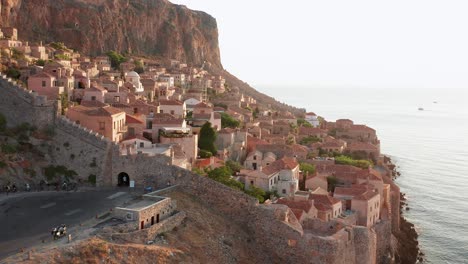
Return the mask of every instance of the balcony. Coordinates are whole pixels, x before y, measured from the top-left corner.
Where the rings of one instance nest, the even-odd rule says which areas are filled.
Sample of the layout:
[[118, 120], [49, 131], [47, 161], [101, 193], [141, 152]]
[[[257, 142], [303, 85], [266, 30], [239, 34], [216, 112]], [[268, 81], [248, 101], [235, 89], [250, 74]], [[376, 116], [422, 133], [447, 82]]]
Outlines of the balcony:
[[128, 126], [123, 126], [119, 128], [118, 129], [119, 134], [120, 133], [124, 133], [128, 132]]

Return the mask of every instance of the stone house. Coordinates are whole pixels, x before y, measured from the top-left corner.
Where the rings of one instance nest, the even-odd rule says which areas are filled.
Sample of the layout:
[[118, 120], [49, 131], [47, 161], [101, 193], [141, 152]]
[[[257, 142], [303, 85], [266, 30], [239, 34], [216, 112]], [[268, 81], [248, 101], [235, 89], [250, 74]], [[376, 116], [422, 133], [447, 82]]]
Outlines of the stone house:
[[337, 137], [345, 139], [351, 139], [362, 142], [376, 143], [378, 140], [375, 130], [365, 125], [353, 125], [349, 126], [346, 126], [346, 128], [340, 129], [337, 130], [336, 135]]
[[277, 204], [282, 204], [286, 205], [291, 209], [298, 220], [301, 224], [303, 224], [305, 220], [318, 218], [317, 217], [318, 212], [314, 205], [314, 201], [309, 199], [305, 200], [296, 200], [288, 198], [281, 198], [276, 201]]
[[186, 107], [185, 102], [182, 102], [174, 100], [160, 100], [159, 103], [159, 107], [160, 113], [168, 113], [178, 118], [185, 118], [186, 114]]
[[116, 207], [114, 213], [115, 217], [125, 221], [129, 223], [134, 223], [135, 230], [141, 230], [147, 228], [149, 228], [154, 225], [165, 219], [169, 218], [175, 211], [176, 207], [176, 203], [171, 198], [167, 197], [163, 197], [154, 195], [150, 193], [150, 194], [143, 195], [142, 199], [139, 199], [129, 204], [124, 207]]
[[323, 175], [320, 175], [316, 173], [317, 174], [312, 175], [308, 175], [305, 182], [305, 188], [309, 190], [315, 190], [318, 188], [325, 189], [323, 190], [328, 190], [328, 184], [327, 177]]
[[190, 128], [182, 128], [162, 128], [161, 133], [159, 137], [161, 144], [176, 144], [180, 146], [182, 150], [182, 152], [185, 156], [189, 164], [194, 164], [194, 163], [198, 156], [198, 135], [192, 134]]
[[142, 119], [141, 121], [141, 114], [139, 117], [131, 115], [130, 116], [127, 112], [126, 115], [126, 123], [128, 127], [128, 131], [127, 135], [130, 136], [142, 136], [145, 129], [146, 128], [145, 123]]
[[246, 150], [247, 146], [247, 132], [244, 130], [238, 129], [224, 128], [219, 131], [216, 139], [215, 144], [218, 150], [218, 153], [224, 153], [222, 156], [238, 162], [243, 162], [247, 154]]
[[105, 97], [107, 93], [108, 93], [106, 89], [96, 83], [92, 83], [90, 88], [84, 90], [84, 94], [82, 100], [87, 101], [98, 101], [104, 103], [105, 103]]
[[126, 120], [126, 113], [114, 107], [107, 106], [101, 107], [87, 107], [80, 105], [76, 106], [70, 107], [65, 115], [70, 119], [80, 125], [98, 133], [115, 142], [120, 142], [124, 137], [127, 131]]
[[262, 189], [265, 191], [278, 191], [279, 196], [288, 197], [293, 196], [298, 189], [299, 171], [299, 165], [295, 159], [286, 157], [272, 163], [267, 166], [257, 170], [243, 170], [241, 172], [246, 188], [250, 188], [251, 185]]
[[33, 75], [28, 78], [28, 88], [36, 92], [40, 95], [46, 96], [50, 100], [56, 100], [59, 96], [59, 95], [64, 93], [64, 87], [60, 87], [56, 85], [56, 78], [52, 75], [46, 72], [43, 72]]
[[210, 122], [212, 127], [217, 131], [221, 130], [221, 115], [218, 113], [210, 112], [212, 113], [204, 114], [196, 114], [195, 112], [190, 120], [190, 125], [194, 127], [202, 127], [205, 123]]
[[266, 152], [265, 154], [259, 151], [253, 151], [248, 154], [244, 163], [245, 168], [247, 169], [256, 170], [262, 170], [262, 168], [267, 166], [276, 161], [277, 157], [274, 153], [270, 152]]
[[333, 219], [338, 217], [342, 212], [342, 202], [339, 200], [335, 198], [328, 195], [318, 194], [316, 194], [312, 193], [309, 198], [313, 200], [314, 204], [317, 209], [317, 217], [323, 221], [329, 221]]
[[361, 158], [367, 158], [371, 159], [375, 161], [380, 157], [380, 144], [375, 145], [370, 143], [364, 142], [353, 142], [349, 144], [348, 144], [346, 148], [346, 152], [355, 153], [361, 153], [365, 155]]
[[290, 123], [284, 120], [277, 120], [279, 121], [274, 121], [272, 129], [272, 134], [286, 136], [288, 136], [291, 130], [291, 126]]
[[334, 197], [343, 201], [343, 210], [351, 210], [357, 213], [358, 218], [357, 223], [359, 225], [369, 227], [373, 226], [379, 219], [380, 215], [381, 205], [380, 195], [376, 190], [372, 190], [370, 185], [355, 185], [351, 187], [335, 187]]
[[306, 121], [314, 127], [316, 128], [320, 126], [320, 122], [316, 114], [312, 112], [309, 112], [305, 114], [305, 121]]
[[201, 100], [199, 100], [195, 98], [189, 98], [184, 101], [185, 102], [187, 111], [189, 112], [194, 110], [195, 106], [199, 104], [200, 102], [201, 104]]

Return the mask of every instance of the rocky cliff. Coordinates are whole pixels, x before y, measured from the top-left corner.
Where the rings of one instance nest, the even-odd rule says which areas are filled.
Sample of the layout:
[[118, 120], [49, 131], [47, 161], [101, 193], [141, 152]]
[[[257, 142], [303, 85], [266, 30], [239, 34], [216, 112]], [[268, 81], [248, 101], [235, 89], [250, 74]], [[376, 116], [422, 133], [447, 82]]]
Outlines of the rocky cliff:
[[84, 54], [95, 55], [111, 50], [136, 54], [160, 56], [166, 58], [178, 59], [196, 65], [201, 65], [205, 60], [218, 68], [222, 68], [218, 43], [218, 33], [216, 20], [205, 12], [191, 10], [183, 6], [173, 4], [166, 0], [37, 0], [33, 1], [21, 0], [1, 0], [1, 26], [12, 26], [18, 28], [20, 39], [49, 42], [54, 41], [64, 42], [67, 46], [77, 50]]

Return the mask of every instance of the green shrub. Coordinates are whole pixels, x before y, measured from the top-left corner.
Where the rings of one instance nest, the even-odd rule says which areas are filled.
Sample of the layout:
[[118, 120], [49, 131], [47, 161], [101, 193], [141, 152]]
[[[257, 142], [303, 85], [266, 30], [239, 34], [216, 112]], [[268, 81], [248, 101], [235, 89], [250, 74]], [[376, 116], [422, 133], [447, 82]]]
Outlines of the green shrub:
[[200, 131], [200, 135], [198, 143], [198, 147], [202, 150], [208, 151], [215, 155], [217, 154], [217, 150], [215, 144], [214, 145], [217, 136], [216, 132], [212, 127], [210, 122], [206, 122], [202, 127]]
[[10, 144], [2, 144], [1, 147], [1, 151], [6, 154], [12, 154], [16, 153], [18, 149], [17, 150], [17, 146]]
[[1, 161], [0, 162], [0, 168], [6, 168], [7, 166], [7, 164], [5, 162]]
[[92, 174], [91, 173], [88, 177], [88, 182], [94, 185], [96, 184], [96, 175]]
[[321, 142], [321, 139], [315, 136], [308, 136], [306, 137], [302, 139], [301, 138], [300, 144], [303, 145], [307, 145], [311, 143]]
[[209, 158], [213, 156], [211, 152], [204, 150], [200, 150], [199, 154], [200, 156], [200, 158]]
[[256, 187], [252, 185], [248, 190], [245, 190], [245, 193], [249, 195], [258, 199], [260, 203], [263, 203], [265, 200], [266, 192], [262, 189]]
[[221, 113], [221, 122], [222, 128], [228, 128], [226, 127], [232, 128], [236, 128], [240, 126], [240, 121], [237, 120], [233, 118], [233, 117], [226, 113]]
[[340, 155], [342, 156], [339, 156], [335, 157], [335, 162], [336, 164], [349, 165], [357, 167], [364, 169], [366, 169], [372, 166], [373, 165], [371, 161], [367, 160], [356, 160], [348, 156]]
[[60, 166], [62, 165], [56, 166], [51, 165], [49, 166], [44, 168], [44, 175], [46, 176], [47, 180], [51, 181], [57, 178], [57, 177], [64, 176], [66, 180], [71, 179], [78, 175], [75, 171], [67, 169], [65, 166]]

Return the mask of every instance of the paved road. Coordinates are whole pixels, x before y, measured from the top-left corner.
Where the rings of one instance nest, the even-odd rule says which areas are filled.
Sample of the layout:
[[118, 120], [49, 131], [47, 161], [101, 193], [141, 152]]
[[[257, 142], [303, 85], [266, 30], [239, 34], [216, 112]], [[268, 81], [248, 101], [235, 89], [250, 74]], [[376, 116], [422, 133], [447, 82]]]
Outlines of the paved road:
[[26, 248], [42, 242], [42, 239], [51, 240], [50, 230], [52, 227], [64, 224], [71, 228], [99, 214], [103, 214], [110, 209], [130, 199], [132, 195], [124, 189], [114, 189], [116, 190], [94, 191], [66, 192], [44, 192], [16, 194], [7, 198], [5, 194], [0, 195], [0, 259], [4, 258], [14, 253], [18, 253], [21, 248]]

